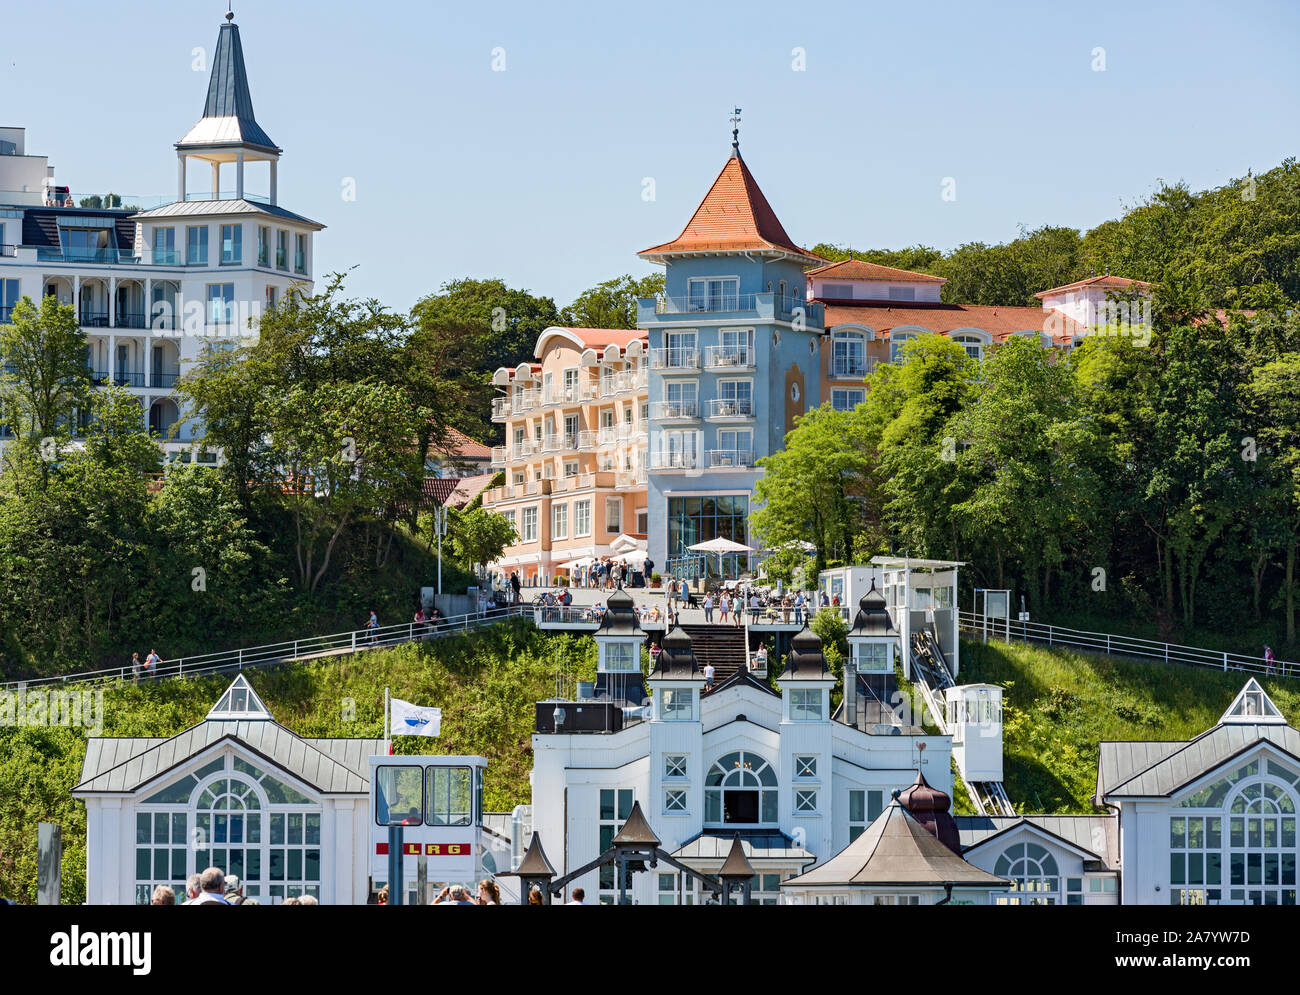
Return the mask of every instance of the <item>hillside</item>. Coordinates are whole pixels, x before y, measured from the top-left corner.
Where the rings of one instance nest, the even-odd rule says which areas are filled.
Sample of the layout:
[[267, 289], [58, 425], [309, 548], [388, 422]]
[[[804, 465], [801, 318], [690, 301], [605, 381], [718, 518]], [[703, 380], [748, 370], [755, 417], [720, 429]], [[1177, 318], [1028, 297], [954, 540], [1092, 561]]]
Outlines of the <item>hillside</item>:
[[[433, 741], [404, 736], [395, 743], [397, 753], [481, 754], [491, 759], [485, 804], [489, 811], [506, 811], [527, 800], [535, 701], [553, 695], [555, 669], [562, 660], [577, 679], [590, 679], [595, 670], [595, 645], [590, 639], [540, 633], [527, 623], [516, 622], [461, 636], [309, 664], [249, 672], [249, 679], [277, 720], [302, 736], [381, 737], [384, 687], [405, 700], [443, 708], [442, 736]], [[35, 901], [36, 824], [45, 820], [62, 824], [64, 835], [63, 882], [65, 903], [81, 903], [85, 888], [85, 807], [67, 793], [77, 783], [85, 750], [85, 736], [67, 728], [0, 728], [0, 896], [24, 902]], [[174, 734], [202, 720], [231, 678], [227, 676], [138, 685], [118, 684], [104, 690], [104, 736], [157, 736]]]
[[[961, 683], [984, 682], [1004, 686], [1004, 770], [1006, 789], [1019, 812], [1092, 812], [1099, 742], [1105, 740], [1172, 740], [1192, 738], [1214, 725], [1244, 684], [1247, 675], [1206, 669], [1148, 664], [1030, 646], [963, 642], [961, 649]], [[1260, 681], [1293, 726], [1300, 717], [1300, 684], [1293, 680]]]

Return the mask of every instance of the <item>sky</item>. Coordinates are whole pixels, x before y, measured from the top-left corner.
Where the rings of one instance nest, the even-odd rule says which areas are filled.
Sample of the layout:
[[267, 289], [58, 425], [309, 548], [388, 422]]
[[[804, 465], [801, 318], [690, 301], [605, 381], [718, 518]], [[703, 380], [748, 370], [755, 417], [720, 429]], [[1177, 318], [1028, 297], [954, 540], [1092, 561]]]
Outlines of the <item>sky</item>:
[[[741, 107], [741, 153], [794, 241], [877, 248], [1003, 242], [1043, 223], [1089, 229], [1148, 197], [1161, 179], [1203, 190], [1275, 166], [1300, 146], [1300, 5], [1293, 0], [1262, 2], [923, 3], [627, 2], [572, 3], [244, 0], [235, 3], [257, 120], [280, 146], [279, 203], [328, 227], [315, 238], [316, 275], [350, 269], [346, 292], [404, 310], [451, 279], [495, 277], [565, 305], [586, 288], [617, 275], [654, 272], [635, 252], [674, 237], [684, 225], [729, 155], [732, 109]], [[175, 144], [201, 114], [224, 3], [211, 0], [83, 0], [21, 4], [6, 0], [0, 44], [0, 125], [26, 127], [28, 154], [49, 155], [58, 181], [73, 191], [175, 197]]]

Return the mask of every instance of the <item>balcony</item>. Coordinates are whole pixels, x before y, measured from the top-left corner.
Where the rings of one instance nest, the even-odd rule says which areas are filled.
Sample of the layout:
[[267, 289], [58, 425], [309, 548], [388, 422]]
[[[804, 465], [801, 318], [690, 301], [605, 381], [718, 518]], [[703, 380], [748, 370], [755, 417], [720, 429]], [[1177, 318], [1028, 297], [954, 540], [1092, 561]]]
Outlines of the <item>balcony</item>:
[[660, 422], [699, 420], [699, 406], [694, 400], [683, 402], [655, 402], [650, 405], [650, 416], [652, 420]]
[[536, 389], [526, 389], [514, 393], [511, 400], [511, 414], [516, 415], [524, 413], [536, 407], [539, 399], [540, 391]]
[[176, 250], [140, 248], [132, 250], [112, 248], [69, 248], [36, 247], [37, 261], [44, 262], [75, 264], [94, 264], [181, 267], [187, 263]]
[[684, 372], [697, 372], [700, 367], [700, 352], [699, 348], [674, 347], [650, 349], [651, 368], [658, 370], [680, 370]]
[[626, 423], [602, 426], [599, 430], [597, 441], [599, 445], [610, 445], [631, 440], [643, 434], [637, 432], [633, 425]]
[[583, 430], [577, 433], [576, 444], [576, 448], [580, 451], [593, 450], [598, 443], [598, 432], [590, 430]]
[[107, 310], [101, 311], [97, 311], [84, 308], [79, 312], [79, 323], [82, 328], [105, 328], [109, 327], [109, 315]]
[[748, 398], [742, 399], [714, 399], [707, 402], [706, 417], [710, 420], [745, 420], [754, 418], [752, 401]]
[[807, 327], [820, 328], [824, 327], [824, 306], [819, 302], [809, 302], [799, 298], [769, 292], [754, 294], [721, 294], [709, 296], [643, 298], [638, 301], [638, 326], [666, 322], [679, 322], [691, 315], [734, 315], [763, 320], [797, 321], [800, 316]]
[[148, 316], [142, 312], [128, 312], [118, 311], [115, 318], [115, 328], [138, 329], [144, 329], [148, 327]]
[[596, 384], [578, 384], [542, 392], [542, 406], [566, 406], [578, 404], [594, 399], [597, 395]]
[[492, 400], [491, 420], [495, 422], [499, 422], [507, 420], [511, 413], [511, 406], [509, 398], [499, 397]]
[[708, 450], [705, 454], [706, 458], [705, 463], [708, 468], [747, 468], [753, 466], [753, 452], [748, 450]]
[[705, 369], [713, 371], [728, 371], [753, 370], [755, 362], [754, 348], [748, 346], [710, 346], [705, 349]]
[[166, 372], [154, 371], [150, 377], [150, 382], [149, 386], [153, 388], [173, 388], [179, 378], [179, 372]]
[[642, 367], [636, 370], [629, 370], [618, 373], [616, 380], [616, 389], [618, 393], [629, 392], [635, 392], [640, 389], [648, 387], [648, 368]]
[[697, 453], [688, 451], [661, 451], [650, 453], [650, 468], [658, 470], [691, 470], [698, 469], [701, 464]]
[[877, 362], [876, 358], [854, 357], [832, 357], [829, 376], [834, 379], [850, 379], [859, 380], [863, 378], [874, 370]]

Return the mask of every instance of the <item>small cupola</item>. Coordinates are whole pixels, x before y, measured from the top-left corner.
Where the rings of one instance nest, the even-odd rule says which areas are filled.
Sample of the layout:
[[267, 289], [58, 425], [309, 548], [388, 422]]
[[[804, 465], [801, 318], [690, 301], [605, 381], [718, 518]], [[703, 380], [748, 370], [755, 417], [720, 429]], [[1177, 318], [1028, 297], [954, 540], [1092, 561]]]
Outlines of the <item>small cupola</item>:
[[829, 716], [829, 693], [836, 680], [827, 667], [821, 640], [811, 629], [805, 626], [791, 641], [790, 651], [787, 655], [784, 669], [778, 678], [783, 700], [783, 721], [792, 722], [822, 721]]
[[956, 822], [950, 811], [951, 800], [948, 794], [928, 784], [923, 773], [919, 772], [913, 784], [896, 796], [900, 804], [923, 826], [954, 853], [961, 854], [960, 836]]
[[652, 722], [695, 721], [699, 714], [699, 698], [704, 679], [693, 650], [690, 636], [678, 626], [663, 637], [658, 661], [646, 680], [653, 690]]
[[646, 634], [641, 627], [633, 598], [620, 588], [609, 596], [599, 625], [593, 635], [598, 649], [598, 656], [595, 692], [597, 696], [639, 703], [645, 698], [645, 692], [641, 668], [641, 653]]

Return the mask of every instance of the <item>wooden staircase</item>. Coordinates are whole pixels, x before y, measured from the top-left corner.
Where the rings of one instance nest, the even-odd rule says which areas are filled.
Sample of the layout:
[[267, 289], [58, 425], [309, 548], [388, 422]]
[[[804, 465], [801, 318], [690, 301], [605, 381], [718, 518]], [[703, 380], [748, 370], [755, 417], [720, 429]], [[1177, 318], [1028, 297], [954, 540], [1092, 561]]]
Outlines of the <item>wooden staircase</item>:
[[714, 687], [719, 686], [733, 675], [747, 667], [748, 650], [746, 640], [746, 628], [728, 625], [693, 624], [680, 626], [692, 641], [692, 648], [702, 673], [706, 663], [714, 666]]

